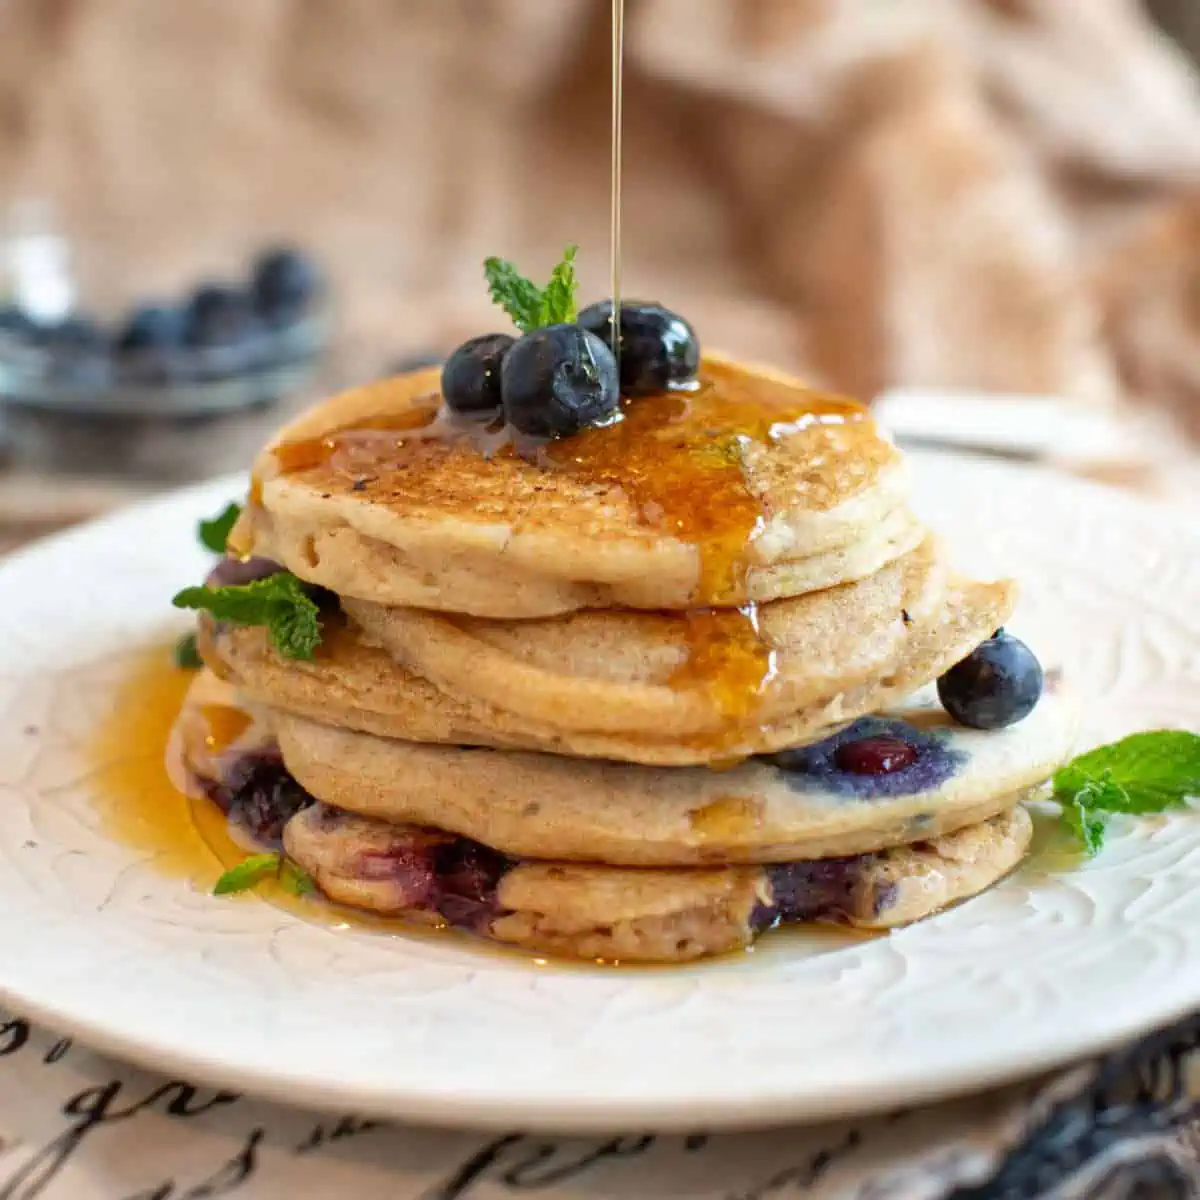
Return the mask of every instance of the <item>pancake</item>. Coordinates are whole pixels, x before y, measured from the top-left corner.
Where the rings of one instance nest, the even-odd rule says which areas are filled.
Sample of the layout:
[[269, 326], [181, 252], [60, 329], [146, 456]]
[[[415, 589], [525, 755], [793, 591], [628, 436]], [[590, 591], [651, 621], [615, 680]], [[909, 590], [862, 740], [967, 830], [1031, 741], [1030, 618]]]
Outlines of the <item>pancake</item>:
[[709, 356], [703, 363], [696, 391], [665, 393], [628, 402], [622, 422], [520, 454], [481, 431], [438, 416], [438, 371], [415, 372], [334, 397], [284, 428], [256, 461], [250, 501], [230, 540], [236, 554], [268, 557], [341, 597], [499, 618], [543, 617], [586, 608], [678, 609], [742, 605], [861, 579], [915, 546], [922, 534], [906, 507], [907, 475], [902, 458], [860, 405], [811, 392], [794, 381]]
[[435, 830], [368, 819], [316, 804], [291, 818], [283, 833], [287, 854], [312, 876], [321, 892], [334, 901], [387, 916], [400, 916], [463, 927], [485, 937], [537, 953], [632, 962], [680, 962], [748, 947], [767, 927], [799, 921], [838, 923], [865, 930], [884, 930], [917, 921], [983, 890], [1009, 873], [1026, 853], [1033, 833], [1030, 818], [1021, 807], [951, 835], [873, 855], [761, 867], [735, 866], [713, 869], [641, 869], [515, 861]]
[[582, 705], [565, 706], [550, 719], [536, 719], [475, 697], [442, 690], [400, 664], [334, 613], [325, 618], [325, 638], [314, 661], [283, 659], [273, 649], [263, 628], [217, 625], [207, 617], [201, 618], [199, 644], [204, 660], [219, 675], [236, 683], [252, 702], [336, 726], [410, 741], [544, 751], [550, 753], [668, 766], [722, 763], [801, 744], [857, 717], [898, 703], [964, 658], [1008, 619], [1014, 600], [1012, 585], [964, 582], [951, 577], [935, 610], [906, 626], [900, 654], [890, 659], [885, 669], [844, 686], [835, 669], [814, 696], [804, 695], [793, 710], [763, 721], [754, 709], [733, 714], [720, 728], [683, 736], [638, 722], [634, 728], [613, 732], [569, 727], [571, 722], [591, 723]]
[[[1075, 707], [1060, 695], [1047, 695], [1029, 717], [1004, 731], [984, 732], [958, 727], [929, 694], [892, 711], [856, 722], [832, 740], [787, 757], [792, 770], [758, 759], [723, 772], [702, 768], [656, 768], [598, 761], [574, 761], [551, 755], [435, 747], [374, 737], [276, 713], [272, 721], [284, 764], [300, 785], [319, 801], [363, 816], [447, 830], [512, 856], [634, 866], [681, 866], [717, 863], [765, 863], [850, 855], [934, 837], [980, 822], [1012, 807], [1068, 757], [1075, 735]], [[899, 737], [918, 750], [917, 762], [890, 775], [858, 775], [836, 768], [835, 750], [850, 739], [882, 736]]]
[[913, 626], [937, 617], [944, 599], [946, 571], [932, 539], [864, 581], [742, 610], [714, 609], [686, 615], [629, 611], [594, 611], [538, 620], [499, 622], [349, 600], [342, 605], [368, 643], [383, 648], [394, 661], [447, 694], [483, 702], [537, 722], [587, 732], [637, 732], [651, 727], [665, 737], [685, 737], [719, 730], [734, 718], [771, 722], [836, 692], [887, 674], [902, 657]]

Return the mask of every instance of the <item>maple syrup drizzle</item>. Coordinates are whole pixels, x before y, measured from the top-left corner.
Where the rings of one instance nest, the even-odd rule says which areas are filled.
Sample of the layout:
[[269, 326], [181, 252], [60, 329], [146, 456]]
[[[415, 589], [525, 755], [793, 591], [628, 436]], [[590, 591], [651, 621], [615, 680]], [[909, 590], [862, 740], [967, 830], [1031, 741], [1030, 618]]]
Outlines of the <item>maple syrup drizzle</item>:
[[[135, 655], [85, 753], [93, 770], [91, 781], [102, 826], [116, 841], [152, 855], [154, 866], [170, 877], [187, 879], [197, 887], [209, 891], [225, 866], [238, 862], [246, 853], [228, 836], [224, 814], [211, 802], [193, 804], [173, 783], [167, 767], [167, 747], [194, 674], [174, 667], [169, 646], [154, 646]], [[232, 730], [228, 724], [223, 732], [212, 731], [213, 747]]]
[[243, 709], [227, 705], [211, 704], [198, 705], [197, 716], [204, 729], [204, 742], [209, 753], [216, 755], [224, 752], [234, 745], [253, 725], [253, 717]]
[[720, 841], [741, 841], [762, 827], [764, 816], [763, 802], [755, 798], [729, 795], [720, 797], [691, 812], [688, 818], [691, 830], [702, 838]]
[[750, 716], [761, 703], [766, 689], [776, 675], [776, 654], [762, 635], [757, 605], [734, 609], [691, 610], [678, 615], [684, 628], [687, 657], [669, 679], [670, 686], [677, 688], [700, 687], [709, 693], [722, 717], [729, 723], [737, 723]]
[[695, 546], [700, 560], [696, 605], [727, 607], [744, 589], [753, 542], [760, 535], [770, 515], [748, 483], [742, 464], [743, 448], [750, 442], [768, 444], [784, 433], [807, 424], [860, 420], [867, 415], [856, 403], [798, 390], [791, 384], [756, 377], [751, 387], [721, 363], [703, 366], [696, 389], [665, 392], [624, 402], [623, 419], [612, 426], [584, 431], [574, 437], [546, 445], [539, 459], [543, 465], [597, 484], [619, 487], [632, 501], [642, 524]]
[[312, 438], [278, 445], [271, 452], [280, 475], [293, 475], [320, 468], [348, 480], [396, 479], [440, 442], [445, 454], [491, 452], [512, 469], [566, 474], [594, 486], [617, 489], [629, 499], [641, 524], [694, 546], [698, 557], [697, 608], [682, 615], [689, 656], [672, 679], [673, 686], [707, 688], [722, 715], [732, 723], [751, 715], [775, 673], [775, 654], [761, 636], [755, 606], [729, 607], [744, 593], [754, 543], [770, 516], [747, 480], [741, 460], [747, 443], [765, 444], [814, 423], [843, 423], [866, 419], [866, 411], [853, 402], [797, 390], [793, 384], [760, 377], [747, 382], [721, 363], [705, 363], [695, 387], [624, 401], [620, 421], [537, 447], [518, 467], [515, 446], [494, 442], [495, 431], [438, 415], [435, 398], [405, 414], [368, 420]]
[[407, 412], [366, 419], [312, 438], [280, 443], [272, 448], [271, 455], [280, 475], [289, 475], [336, 463], [339, 469], [352, 474], [356, 461], [372, 469], [384, 462], [397, 462], [405, 445], [416, 435], [425, 436], [436, 433], [439, 422], [438, 399], [434, 397]]
[[[211, 754], [232, 745], [252, 723], [252, 715], [232, 705], [208, 704], [185, 708], [188, 690], [196, 676], [173, 665], [169, 644], [146, 649], [132, 657], [129, 673], [118, 688], [112, 706], [87, 747], [87, 757], [94, 770], [91, 782], [102, 827], [116, 842], [150, 854], [154, 867], [167, 877], [185, 880], [198, 891], [210, 892], [222, 872], [242, 862], [247, 854], [258, 850], [234, 833], [220, 807], [206, 796], [187, 794], [175, 783], [186, 775], [175, 723], [181, 712], [201, 728], [200, 739]], [[262, 900], [307, 922], [336, 930], [356, 929], [397, 936], [423, 936], [443, 932], [420, 923], [406, 923], [339, 906], [318, 897], [298, 897], [272, 881], [264, 881], [252, 893], [213, 900], [222, 904]]]
[[620, 315], [621, 311], [621, 266], [623, 166], [623, 138], [624, 20], [625, 0], [612, 0], [612, 124], [611, 147], [611, 223], [610, 238], [612, 305], [612, 344], [619, 374], [621, 362]]

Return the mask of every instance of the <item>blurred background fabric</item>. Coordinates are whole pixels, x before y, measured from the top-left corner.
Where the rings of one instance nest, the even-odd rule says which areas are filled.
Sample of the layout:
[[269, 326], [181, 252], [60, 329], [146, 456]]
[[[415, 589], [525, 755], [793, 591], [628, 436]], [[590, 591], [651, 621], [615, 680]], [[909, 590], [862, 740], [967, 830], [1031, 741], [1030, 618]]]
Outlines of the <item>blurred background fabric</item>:
[[[1200, 435], [1200, 83], [1183, 44], [1196, 34], [1196, 0], [820, 0], [629, 0], [626, 129], [625, 268], [628, 294], [660, 299], [688, 314], [712, 346], [797, 367], [821, 384], [868, 398], [889, 386], [972, 388], [1159, 406]], [[47, 198], [80, 246], [90, 287], [114, 302], [172, 288], [279, 235], [312, 247], [335, 274], [347, 343], [363, 376], [408, 353], [443, 350], [498, 321], [481, 282], [480, 260], [496, 252], [542, 274], [569, 240], [578, 242], [586, 298], [608, 294], [610, 3], [599, 0], [0, 0], [0, 202]]]

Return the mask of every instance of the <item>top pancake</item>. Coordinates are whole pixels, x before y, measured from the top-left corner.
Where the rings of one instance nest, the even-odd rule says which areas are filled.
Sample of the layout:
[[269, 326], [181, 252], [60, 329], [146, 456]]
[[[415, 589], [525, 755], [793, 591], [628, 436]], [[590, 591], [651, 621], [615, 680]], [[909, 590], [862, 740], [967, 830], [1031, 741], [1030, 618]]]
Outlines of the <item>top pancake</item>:
[[477, 425], [471, 429], [440, 415], [438, 370], [419, 371], [334, 397], [283, 429], [256, 461], [250, 502], [230, 541], [234, 552], [274, 558], [298, 576], [348, 598], [506, 619], [546, 616], [589, 608], [685, 609], [700, 606], [728, 607], [804, 593], [863, 578], [915, 547], [922, 533], [906, 507], [907, 479], [902, 459], [860, 405], [811, 392], [790, 379], [709, 356], [703, 361], [698, 388], [626, 401], [622, 422], [521, 453]]

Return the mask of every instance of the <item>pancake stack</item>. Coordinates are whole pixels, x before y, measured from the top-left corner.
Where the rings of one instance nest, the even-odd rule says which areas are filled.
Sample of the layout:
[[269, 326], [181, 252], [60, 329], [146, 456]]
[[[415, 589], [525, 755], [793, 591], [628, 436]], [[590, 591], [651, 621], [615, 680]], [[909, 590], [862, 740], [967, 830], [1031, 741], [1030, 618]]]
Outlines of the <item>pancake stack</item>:
[[446, 923], [543, 954], [624, 961], [682, 961], [746, 946], [774, 924], [824, 920], [876, 931], [907, 923], [978, 892], [1011, 870], [1028, 850], [1032, 825], [1019, 803], [1069, 752], [1071, 716], [1052, 688], [1020, 723], [987, 731], [955, 724], [930, 686], [1004, 626], [1015, 604], [1014, 585], [963, 579], [908, 508], [906, 462], [858, 404], [814, 394], [788, 378], [707, 356], [695, 387], [625, 400], [621, 422], [534, 446], [445, 413], [436, 370], [413, 373], [331, 399], [280, 432], [255, 463], [251, 493], [212, 586], [291, 572], [321, 599], [321, 642], [311, 659], [281, 653], [267, 628], [201, 616], [199, 643], [206, 664], [179, 725], [186, 732], [220, 708], [244, 712], [231, 737], [187, 736], [180, 739], [190, 778], [236, 813], [276, 806], [270, 832], [329, 900], [383, 914]]

